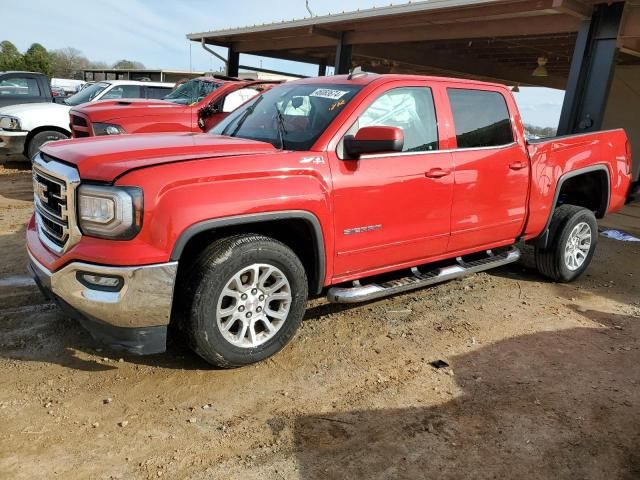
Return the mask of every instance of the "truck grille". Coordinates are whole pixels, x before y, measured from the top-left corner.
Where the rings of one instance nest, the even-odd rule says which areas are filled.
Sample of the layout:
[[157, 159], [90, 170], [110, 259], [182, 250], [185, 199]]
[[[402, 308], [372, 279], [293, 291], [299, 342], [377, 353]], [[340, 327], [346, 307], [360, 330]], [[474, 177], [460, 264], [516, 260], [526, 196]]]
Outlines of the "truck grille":
[[70, 127], [74, 138], [91, 137], [92, 133], [90, 121], [84, 117], [76, 114], [70, 114]]
[[35, 157], [32, 173], [33, 177], [35, 214], [38, 232], [41, 240], [48, 248], [56, 253], [61, 253], [65, 251], [79, 239], [80, 234], [76, 223], [75, 206], [75, 190], [79, 183], [79, 178], [76, 170], [53, 159], [44, 154], [40, 154]]

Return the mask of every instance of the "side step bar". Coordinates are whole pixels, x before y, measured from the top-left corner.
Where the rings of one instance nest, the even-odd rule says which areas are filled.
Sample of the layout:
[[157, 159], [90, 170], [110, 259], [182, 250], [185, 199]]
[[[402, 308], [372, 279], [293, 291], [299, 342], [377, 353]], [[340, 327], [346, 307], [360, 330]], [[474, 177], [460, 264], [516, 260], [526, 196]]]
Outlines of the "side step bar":
[[490, 250], [486, 251], [487, 257], [477, 260], [466, 262], [460, 257], [456, 257], [456, 263], [450, 266], [435, 269], [424, 273], [419, 271], [417, 267], [411, 269], [412, 275], [406, 277], [383, 282], [363, 285], [358, 280], [353, 282], [353, 287], [333, 287], [329, 289], [327, 296], [329, 301], [333, 303], [356, 303], [368, 301], [395, 294], [451, 280], [468, 274], [475, 273], [509, 264], [518, 261], [521, 255], [519, 249], [515, 247], [509, 250], [496, 255]]

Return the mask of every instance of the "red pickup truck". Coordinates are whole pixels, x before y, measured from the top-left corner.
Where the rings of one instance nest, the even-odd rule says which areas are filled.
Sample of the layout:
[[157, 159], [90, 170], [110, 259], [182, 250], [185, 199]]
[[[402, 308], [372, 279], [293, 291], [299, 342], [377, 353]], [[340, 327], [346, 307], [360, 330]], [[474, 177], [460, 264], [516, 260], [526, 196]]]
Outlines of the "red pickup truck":
[[180, 85], [162, 100], [143, 100], [133, 99], [87, 103], [74, 107], [70, 112], [70, 129], [74, 138], [132, 133], [185, 132], [198, 132], [207, 131], [238, 107], [263, 91], [282, 82], [261, 80], [255, 81], [246, 81], [231, 77], [215, 75], [193, 79]]
[[196, 352], [212, 364], [232, 368], [261, 360], [283, 349], [301, 323], [309, 296], [327, 295], [331, 302], [360, 302], [436, 283], [519, 260], [518, 244], [533, 244], [538, 271], [555, 281], [564, 282], [579, 278], [591, 261], [598, 238], [596, 219], [623, 207], [631, 180], [630, 147], [623, 129], [527, 143], [515, 101], [505, 86], [456, 79], [363, 74], [300, 80], [272, 88], [236, 110], [207, 134], [153, 134], [67, 140], [48, 144], [34, 160], [35, 212], [26, 232], [31, 271], [40, 285], [99, 339], [139, 354], [164, 352], [169, 322], [177, 323]]

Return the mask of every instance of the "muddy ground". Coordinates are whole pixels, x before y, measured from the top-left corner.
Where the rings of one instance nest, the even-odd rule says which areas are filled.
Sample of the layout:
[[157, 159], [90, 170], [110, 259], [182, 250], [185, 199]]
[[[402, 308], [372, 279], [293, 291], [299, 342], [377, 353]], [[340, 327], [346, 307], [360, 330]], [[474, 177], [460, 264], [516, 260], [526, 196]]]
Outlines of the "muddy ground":
[[[553, 284], [517, 265], [365, 305], [345, 308], [314, 301], [297, 336], [281, 354], [256, 366], [230, 371], [214, 370], [178, 343], [172, 343], [167, 354], [148, 357], [123, 357], [99, 346], [73, 321], [43, 299], [25, 279], [24, 224], [31, 212], [30, 172], [17, 164], [8, 164], [0, 169], [0, 479], [133, 479], [449, 479], [508, 478], [547, 479], [640, 479], [640, 243], [624, 243], [602, 238], [590, 273], [572, 285]], [[640, 206], [633, 206], [607, 221], [640, 236]], [[429, 363], [442, 358], [450, 367], [437, 370]]]

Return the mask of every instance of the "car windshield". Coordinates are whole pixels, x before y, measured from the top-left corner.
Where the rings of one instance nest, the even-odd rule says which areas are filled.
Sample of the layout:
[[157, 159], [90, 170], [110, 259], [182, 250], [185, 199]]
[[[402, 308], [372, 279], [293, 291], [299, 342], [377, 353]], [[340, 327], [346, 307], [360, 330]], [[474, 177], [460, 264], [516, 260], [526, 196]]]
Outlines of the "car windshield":
[[309, 150], [333, 120], [354, 97], [361, 88], [357, 85], [341, 84], [285, 84], [269, 90], [242, 106], [213, 128], [209, 133], [268, 142], [279, 148], [298, 151]]
[[96, 98], [99, 94], [107, 88], [111, 84], [107, 83], [100, 82], [91, 85], [83, 89], [77, 93], [66, 99], [64, 102], [66, 105], [75, 106], [84, 103], [89, 102]]
[[183, 105], [190, 105], [198, 102], [202, 100], [212, 92], [219, 88], [223, 84], [221, 83], [208, 80], [196, 79], [192, 79], [180, 85], [168, 95], [164, 97], [164, 100]]

